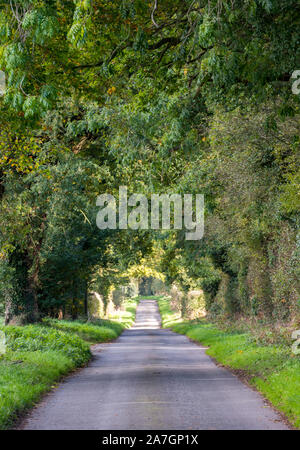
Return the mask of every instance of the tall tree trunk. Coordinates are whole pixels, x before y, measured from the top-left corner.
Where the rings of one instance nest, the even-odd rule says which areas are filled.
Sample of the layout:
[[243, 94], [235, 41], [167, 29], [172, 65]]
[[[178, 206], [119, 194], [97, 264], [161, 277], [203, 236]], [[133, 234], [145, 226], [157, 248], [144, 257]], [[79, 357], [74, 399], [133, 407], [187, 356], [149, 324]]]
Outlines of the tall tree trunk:
[[10, 297], [11, 296], [7, 296], [5, 304], [5, 325], [8, 325], [12, 319], [14, 315], [13, 301], [12, 300]]
[[85, 316], [89, 317], [88, 316], [88, 284], [87, 280], [85, 280], [85, 284], [84, 301], [84, 310]]
[[30, 300], [31, 298], [30, 313], [31, 318], [30, 316], [31, 321], [35, 322], [39, 320], [40, 316], [39, 312], [38, 297], [37, 293], [39, 277], [39, 257], [37, 262], [36, 260], [35, 262], [35, 266], [33, 274], [29, 276], [28, 291]]
[[29, 275], [28, 284], [28, 289], [29, 297], [32, 303], [31, 310], [32, 315], [31, 319], [34, 323], [40, 319], [38, 299], [38, 294], [37, 296], [39, 280], [40, 264], [40, 253], [43, 241], [44, 233], [46, 218], [47, 218], [45, 213], [43, 217], [40, 228], [40, 237], [33, 251], [33, 256], [31, 268], [32, 273]]
[[78, 317], [78, 313], [77, 296], [77, 287], [73, 280], [73, 293], [72, 306], [72, 310], [71, 312], [72, 316], [72, 320], [76, 320]]

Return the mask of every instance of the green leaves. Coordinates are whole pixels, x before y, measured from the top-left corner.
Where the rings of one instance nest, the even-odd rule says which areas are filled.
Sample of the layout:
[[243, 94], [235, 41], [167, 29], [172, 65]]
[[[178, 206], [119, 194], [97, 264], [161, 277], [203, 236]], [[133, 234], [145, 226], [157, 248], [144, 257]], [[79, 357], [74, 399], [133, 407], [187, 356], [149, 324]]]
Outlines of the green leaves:
[[26, 12], [22, 21], [22, 28], [29, 33], [26, 39], [31, 38], [33, 43], [43, 45], [47, 43], [47, 41], [57, 34], [59, 29], [59, 24], [58, 19], [56, 14], [53, 14], [53, 10], [45, 8], [36, 9], [30, 10]]
[[[201, 282], [206, 291], [208, 304], [220, 312], [223, 307], [215, 296], [220, 286], [224, 306], [232, 293], [233, 304], [246, 309], [251, 305], [249, 296], [260, 299], [264, 296], [262, 272], [268, 273], [278, 303], [283, 288], [278, 288], [282, 271], [287, 277], [295, 298], [296, 283], [288, 276], [288, 255], [281, 246], [277, 253], [275, 241], [284, 241], [284, 228], [288, 227], [289, 254], [293, 254], [294, 230], [298, 225], [298, 131], [299, 96], [293, 95], [289, 79], [299, 60], [299, 10], [296, 0], [237, 0], [233, 2], [180, 0], [159, 2], [155, 15], [158, 29], [151, 19], [152, 6], [140, 0], [116, 2], [103, 0], [70, 2], [37, 0], [20, 3], [20, 9], [3, 4], [0, 8], [1, 66], [6, 73], [7, 89], [3, 110], [6, 131], [11, 124], [26, 131], [20, 141], [4, 134], [0, 135], [1, 167], [5, 187], [2, 220], [5, 255], [24, 251], [31, 267], [36, 267], [32, 257], [39, 244], [40, 293], [45, 309], [69, 302], [73, 290], [83, 291], [83, 280], [90, 279], [101, 265], [104, 272], [98, 278], [107, 291], [121, 279], [120, 273], [150, 251], [153, 240], [163, 251], [162, 265], [169, 280], [179, 279], [184, 289]], [[119, 185], [128, 185], [131, 192], [188, 192], [205, 194], [207, 224], [205, 239], [197, 244], [187, 244], [180, 233], [167, 235], [127, 235], [98, 231], [95, 226], [95, 199], [98, 193], [115, 191]], [[271, 268], [266, 261], [268, 252], [280, 255]]]
[[274, 2], [275, 3], [277, 3], [276, 0], [275, 1], [273, 0], [258, 0], [258, 3], [261, 4], [266, 11], [269, 12], [272, 10]]
[[23, 104], [23, 110], [25, 113], [25, 118], [32, 118], [38, 116], [39, 116], [40, 112], [41, 104], [39, 97], [35, 96], [30, 96], [28, 97], [27, 97]]
[[69, 40], [74, 46], [79, 48], [84, 46], [86, 42], [87, 34], [87, 30], [86, 26], [81, 23], [81, 17], [78, 22], [77, 20], [71, 27], [68, 33], [68, 38]]
[[25, 327], [9, 327], [4, 330], [7, 337], [7, 346], [9, 350], [14, 351], [28, 352], [41, 351], [56, 351], [64, 354], [71, 359], [78, 365], [84, 364], [90, 358], [90, 352], [89, 345], [81, 340], [79, 337], [74, 334], [65, 333], [46, 326], [29, 325]]

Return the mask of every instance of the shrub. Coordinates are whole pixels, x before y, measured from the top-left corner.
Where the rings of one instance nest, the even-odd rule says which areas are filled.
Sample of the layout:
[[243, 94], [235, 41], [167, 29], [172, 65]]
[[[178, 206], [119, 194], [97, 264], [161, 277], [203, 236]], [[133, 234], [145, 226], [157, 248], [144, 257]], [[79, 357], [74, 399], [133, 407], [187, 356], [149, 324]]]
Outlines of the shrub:
[[7, 349], [13, 351], [27, 351], [31, 352], [38, 351], [58, 351], [70, 358], [78, 365], [82, 365], [89, 359], [91, 354], [88, 344], [83, 341], [77, 336], [47, 327], [40, 325], [30, 325], [22, 327], [14, 326], [2, 327], [2, 330], [5, 332], [7, 341]]
[[119, 333], [118, 333], [110, 327], [96, 325], [94, 324], [77, 321], [73, 322], [69, 321], [63, 321], [52, 319], [47, 319], [43, 322], [51, 327], [61, 330], [68, 333], [75, 333], [83, 339], [94, 342], [106, 342], [115, 339]]

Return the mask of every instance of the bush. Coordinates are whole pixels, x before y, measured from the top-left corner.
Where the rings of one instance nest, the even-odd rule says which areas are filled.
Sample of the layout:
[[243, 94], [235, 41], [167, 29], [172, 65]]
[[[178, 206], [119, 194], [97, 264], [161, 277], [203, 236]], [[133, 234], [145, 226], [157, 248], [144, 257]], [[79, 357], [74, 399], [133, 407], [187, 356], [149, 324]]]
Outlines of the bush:
[[120, 323], [111, 321], [112, 320], [98, 319], [94, 319], [90, 322], [94, 325], [98, 327], [104, 327], [108, 328], [112, 330], [118, 335], [124, 330], [124, 326]]
[[77, 336], [47, 327], [40, 325], [29, 325], [24, 327], [10, 326], [0, 328], [5, 332], [7, 343], [7, 349], [13, 351], [26, 351], [30, 352], [39, 351], [57, 351], [72, 359], [77, 365], [81, 365], [88, 361], [91, 355], [89, 345], [83, 341]]
[[44, 323], [49, 326], [63, 331], [69, 333], [74, 333], [83, 339], [92, 342], [106, 342], [114, 339], [121, 333], [118, 333], [110, 327], [95, 325], [97, 324], [86, 323], [79, 321], [73, 321], [75, 322], [68, 321], [64, 321], [52, 319], [45, 319]]

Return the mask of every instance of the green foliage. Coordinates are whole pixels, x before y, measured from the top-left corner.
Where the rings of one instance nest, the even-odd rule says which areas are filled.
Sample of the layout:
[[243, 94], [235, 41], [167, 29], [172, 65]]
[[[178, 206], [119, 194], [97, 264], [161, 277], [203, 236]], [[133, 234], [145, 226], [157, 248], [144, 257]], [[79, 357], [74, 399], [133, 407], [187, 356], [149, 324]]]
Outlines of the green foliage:
[[[138, 298], [128, 299], [122, 303], [122, 307], [114, 313], [109, 315], [110, 321], [105, 321], [105, 326], [112, 328], [115, 332], [120, 333], [120, 326], [126, 328], [130, 328], [134, 324], [136, 311], [137, 306], [139, 302], [139, 298]], [[103, 320], [96, 320], [95, 323], [100, 325], [100, 326], [104, 324]]]
[[64, 353], [55, 351], [39, 351], [30, 352], [10, 352], [6, 354], [5, 359], [0, 361], [0, 376], [1, 384], [0, 391], [1, 395], [0, 400], [0, 429], [5, 429], [11, 426], [18, 415], [28, 408], [33, 406], [40, 398], [42, 394], [50, 389], [62, 376], [67, 374], [76, 367], [76, 363]]
[[56, 320], [52, 319], [44, 319], [45, 324], [62, 331], [74, 333], [83, 339], [88, 341], [97, 342], [106, 342], [114, 339], [117, 337], [117, 333], [113, 329], [103, 326], [98, 326], [87, 323], [82, 323], [75, 321], [73, 322]]
[[[104, 319], [97, 319], [93, 318], [91, 321], [91, 324], [96, 326], [96, 327], [109, 329], [111, 331], [117, 336], [121, 334], [124, 329], [126, 328], [127, 322], [128, 321], [125, 321], [126, 312], [123, 312], [121, 318], [120, 316], [120, 312], [118, 317], [117, 317], [119, 321], [115, 320], [116, 321]], [[135, 316], [135, 312], [132, 316], [132, 320], [134, 321]], [[128, 301], [126, 311], [129, 307], [130, 309], [129, 303]]]
[[[54, 320], [88, 316], [88, 293], [95, 291], [102, 295], [105, 313], [112, 297], [118, 307], [129, 291], [129, 280], [153, 277], [164, 281], [167, 287], [177, 285], [179, 310], [186, 314], [193, 305], [188, 296], [190, 289], [203, 289], [208, 315], [222, 319], [248, 317], [255, 321], [284, 326], [299, 324], [300, 266], [299, 241], [299, 96], [292, 93], [290, 77], [299, 62], [299, 8], [296, 0], [237, 0], [233, 2], [181, 0], [158, 2], [158, 9], [140, 0], [116, 2], [103, 0], [67, 2], [39, 0], [0, 2], [0, 64], [6, 75], [6, 93], [0, 100], [1, 125], [0, 142], [0, 315], [5, 311], [5, 323], [34, 322], [44, 317], [57, 327], [75, 331], [86, 339], [107, 338], [122, 330], [103, 321], [91, 323]], [[184, 231], [157, 232], [149, 230], [99, 230], [95, 225], [97, 195], [106, 192], [116, 195], [120, 185], [127, 185], [129, 193], [203, 193], [205, 197], [205, 232], [202, 241], [186, 241]], [[135, 303], [126, 311], [115, 313], [123, 327], [132, 325]], [[40, 327], [38, 345], [46, 328]], [[178, 319], [170, 313], [167, 323]]]
[[90, 353], [89, 346], [78, 337], [75, 335], [64, 333], [54, 329], [37, 325], [28, 325], [23, 327], [9, 326], [2, 329], [5, 333], [7, 340], [7, 345], [8, 349], [15, 352], [19, 351], [23, 352], [26, 351], [30, 352], [39, 351], [57, 351], [64, 354], [78, 365], [84, 364], [90, 358]]
[[163, 328], [168, 328], [166, 327], [172, 326], [178, 322], [181, 324], [182, 321], [180, 313], [176, 312], [170, 308], [170, 303], [169, 299], [162, 296], [156, 297], [151, 297], [158, 300], [159, 310], [161, 315], [162, 323]]
[[[299, 164], [299, 96], [292, 93], [290, 78], [299, 61], [299, 6], [297, 0], [237, 0], [233, 2], [214, 0], [166, 0], [154, 6], [140, 0], [108, 1], [20, 0], [0, 3], [0, 65], [6, 76], [6, 92], [0, 103], [0, 314], [5, 313], [5, 323], [37, 322], [42, 316], [47, 324], [7, 328], [10, 351], [0, 365], [7, 387], [0, 399], [0, 427], [17, 411], [30, 404], [62, 374], [89, 359], [89, 348], [77, 335], [89, 341], [112, 339], [133, 323], [137, 301], [122, 302], [130, 291], [130, 279], [144, 280], [144, 288], [151, 276], [163, 280], [166, 287], [176, 286], [178, 312], [172, 312], [166, 299], [159, 300], [164, 324], [212, 346], [210, 352], [222, 362], [249, 372], [261, 390], [296, 422], [299, 415], [298, 361], [291, 359], [284, 349], [256, 345], [244, 331], [239, 334], [221, 331], [205, 322], [182, 322], [179, 311], [187, 315], [200, 302], [189, 301], [188, 292], [192, 289], [203, 289], [207, 314], [222, 321], [247, 319], [266, 325], [262, 332], [264, 344], [274, 339], [273, 326], [285, 330], [276, 334], [283, 344], [291, 327], [300, 325]], [[96, 226], [96, 196], [106, 192], [116, 195], [121, 185], [128, 186], [128, 193], [201, 193], [205, 195], [205, 232], [202, 241], [186, 241], [184, 231], [157, 232], [149, 230], [99, 230]], [[111, 298], [121, 308], [112, 314], [117, 323], [102, 319], [87, 321], [89, 292], [101, 294], [106, 315]]]
[[39, 400], [40, 396], [51, 388], [56, 381], [74, 369], [87, 363], [91, 356], [89, 345], [83, 341], [77, 336], [40, 325], [30, 325], [21, 327], [12, 326], [0, 328], [5, 332], [6, 338], [7, 351], [0, 359], [0, 429], [4, 429], [10, 426], [19, 413], [32, 406]]
[[[18, 104], [28, 118], [36, 116], [55, 106], [60, 92], [69, 96], [72, 87], [76, 92], [89, 98], [105, 98], [113, 80], [125, 97], [128, 77], [139, 71], [148, 74], [155, 72], [160, 86], [174, 85], [180, 69], [186, 68], [187, 84], [197, 93], [199, 85], [211, 103], [227, 102], [231, 105], [242, 104], [247, 95], [255, 101], [283, 92], [288, 98], [290, 94], [289, 79], [299, 60], [299, 47], [297, 37], [299, 13], [296, 0], [274, 1], [236, 1], [232, 4], [217, 1], [166, 1], [159, 5], [151, 19], [152, 6], [138, 0], [118, 3], [105, 1], [52, 2], [32, 0], [28, 2], [22, 2], [22, 9], [14, 2], [10, 5], [4, 2], [0, 9], [1, 61], [8, 74], [9, 83], [6, 97], [8, 104]], [[42, 91], [50, 82], [56, 93], [46, 101]], [[294, 106], [290, 106], [284, 110], [294, 111]]]

